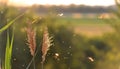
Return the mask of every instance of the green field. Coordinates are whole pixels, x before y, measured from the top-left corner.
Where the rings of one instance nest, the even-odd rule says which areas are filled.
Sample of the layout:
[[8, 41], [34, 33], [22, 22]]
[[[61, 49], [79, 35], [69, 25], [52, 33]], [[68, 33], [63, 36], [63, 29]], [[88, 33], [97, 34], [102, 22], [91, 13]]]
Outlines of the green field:
[[80, 34], [81, 34], [89, 36], [99, 36], [105, 34], [103, 33], [113, 32], [113, 30], [109, 24], [103, 19], [97, 19], [99, 18], [93, 19], [84, 19], [86, 18], [81, 19], [69, 18], [59, 18], [57, 22], [61, 24], [61, 23], [64, 24], [71, 29], [73, 29], [75, 33]]
[[104, 20], [105, 19], [100, 19], [96, 18], [92, 19], [93, 18], [89, 19], [91, 18], [69, 18], [63, 17], [65, 18], [59, 18], [58, 20], [62, 22], [62, 23], [71, 22], [69, 23], [74, 23], [78, 24], [76, 23], [81, 24], [100, 24], [98, 23], [102, 24], [106, 24]]

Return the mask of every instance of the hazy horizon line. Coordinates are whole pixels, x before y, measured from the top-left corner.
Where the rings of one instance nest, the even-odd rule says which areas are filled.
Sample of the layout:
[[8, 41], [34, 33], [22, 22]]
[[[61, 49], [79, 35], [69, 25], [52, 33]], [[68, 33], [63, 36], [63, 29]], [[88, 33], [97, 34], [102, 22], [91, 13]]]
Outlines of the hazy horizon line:
[[[94, 5], [82, 4], [77, 4], [73, 3], [69, 4], [48, 4], [50, 3], [42, 4], [19, 4], [15, 3], [3, 2], [10, 6], [23, 7], [28, 7], [36, 5], [37, 6], [38, 5], [39, 7], [39, 5], [52, 6], [67, 6], [74, 5], [78, 6], [76, 5], [80, 6], [79, 5], [92, 6], [104, 6], [102, 7], [114, 6], [116, 4], [106, 5]], [[2, 2], [0, 1], [0, 3], [4, 3]]]

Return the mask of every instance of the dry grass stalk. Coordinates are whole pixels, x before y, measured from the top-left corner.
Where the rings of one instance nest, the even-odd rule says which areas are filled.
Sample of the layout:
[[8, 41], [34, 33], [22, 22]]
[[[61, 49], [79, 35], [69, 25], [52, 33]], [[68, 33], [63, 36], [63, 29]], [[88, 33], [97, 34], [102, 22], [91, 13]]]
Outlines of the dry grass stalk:
[[49, 35], [47, 27], [45, 27], [44, 30], [43, 34], [43, 38], [42, 51], [42, 63], [44, 63], [46, 55], [51, 45], [52, 39], [51, 41], [51, 37], [49, 37]]
[[27, 43], [30, 49], [31, 55], [34, 56], [36, 48], [36, 37], [35, 39], [36, 35], [35, 29], [34, 29], [31, 27], [32, 23], [28, 23], [28, 27], [26, 28], [27, 36]]

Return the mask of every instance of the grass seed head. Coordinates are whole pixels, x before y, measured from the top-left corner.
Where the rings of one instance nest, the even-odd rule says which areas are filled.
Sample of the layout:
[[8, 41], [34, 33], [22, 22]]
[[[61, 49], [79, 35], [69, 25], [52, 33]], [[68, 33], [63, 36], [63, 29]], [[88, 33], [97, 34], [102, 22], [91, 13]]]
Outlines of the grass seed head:
[[36, 47], [36, 33], [35, 29], [34, 29], [30, 26], [33, 24], [29, 23], [28, 22], [28, 27], [26, 28], [27, 36], [27, 43], [30, 49], [31, 55], [34, 56]]
[[50, 36], [49, 38], [49, 35], [47, 27], [45, 27], [43, 33], [43, 38], [42, 51], [42, 62], [46, 61], [45, 60], [46, 55], [51, 45], [52, 40]]

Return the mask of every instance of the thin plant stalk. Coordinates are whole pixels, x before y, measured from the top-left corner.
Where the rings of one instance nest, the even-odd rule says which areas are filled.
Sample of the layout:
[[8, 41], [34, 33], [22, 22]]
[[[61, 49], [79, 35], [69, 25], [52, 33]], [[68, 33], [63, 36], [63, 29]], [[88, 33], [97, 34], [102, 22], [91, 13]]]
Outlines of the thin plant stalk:
[[33, 56], [33, 68], [36, 69], [35, 66], [35, 56]]
[[44, 66], [44, 62], [41, 62], [41, 69], [45, 69], [43, 68]]
[[[31, 60], [26, 68], [27, 69], [29, 69], [30, 66], [34, 60], [39, 50], [39, 49], [37, 49], [34, 56]], [[39, 47], [38, 48], [41, 46], [39, 44]]]
[[[34, 56], [31, 60], [26, 68], [27, 69], [29, 69], [30, 66], [33, 62], [33, 66], [35, 66], [35, 62], [34, 64], [35, 58], [35, 54]], [[33, 68], [35, 69], [35, 67]]]

